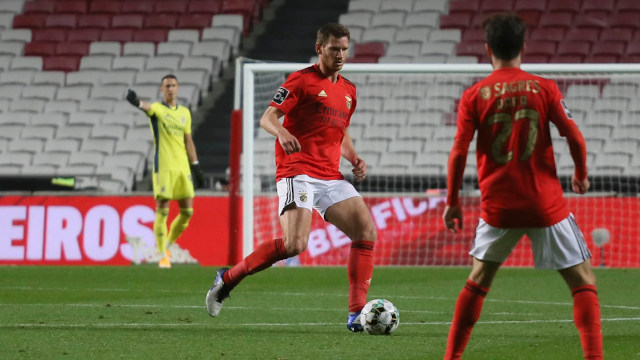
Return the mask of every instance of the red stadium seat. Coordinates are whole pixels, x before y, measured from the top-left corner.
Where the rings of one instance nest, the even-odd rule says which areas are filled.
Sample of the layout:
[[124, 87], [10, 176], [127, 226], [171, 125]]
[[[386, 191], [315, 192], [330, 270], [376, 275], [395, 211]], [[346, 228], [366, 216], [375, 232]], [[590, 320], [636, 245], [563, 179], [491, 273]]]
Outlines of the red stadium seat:
[[26, 14], [42, 13], [46, 14], [55, 13], [55, 6], [56, 2], [53, 0], [43, 1], [28, 1], [24, 3], [23, 13]]
[[372, 57], [380, 57], [384, 55], [386, 51], [385, 48], [385, 44], [382, 42], [369, 42], [365, 43], [357, 43], [354, 47], [354, 57], [363, 57], [367, 56]]
[[459, 29], [463, 31], [471, 26], [472, 14], [468, 13], [462, 13], [458, 14], [440, 15], [440, 29]]
[[105, 14], [87, 14], [83, 15], [79, 15], [78, 18], [77, 28], [80, 29], [97, 29], [107, 29], [111, 27], [111, 15]]
[[549, 13], [541, 16], [539, 21], [538, 26], [543, 27], [559, 27], [567, 29], [573, 27], [572, 22], [573, 18], [573, 14], [566, 12], [559, 12], [557, 13]]
[[156, 1], [154, 10], [156, 14], [183, 14], [187, 12], [188, 1]]
[[625, 53], [626, 56], [640, 56], [640, 42], [634, 41], [627, 43], [627, 47]]
[[166, 42], [168, 37], [168, 29], [141, 29], [134, 33], [133, 41], [138, 42], [152, 42], [157, 43], [162, 42]]
[[82, 14], [87, 13], [88, 9], [88, 2], [81, 0], [58, 0], [56, 3], [56, 12], [61, 14], [65, 13], [74, 14]]
[[152, 14], [154, 9], [155, 1], [146, 0], [148, 1], [129, 1], [123, 2], [121, 7], [120, 12], [124, 14], [141, 14], [143, 15]]
[[32, 31], [32, 42], [63, 42], [67, 40], [67, 36], [68, 30], [64, 29], [48, 29], [37, 29]]
[[513, 11], [513, 0], [484, 0], [480, 3], [479, 10], [485, 13], [493, 13], [509, 11]]
[[72, 29], [77, 26], [77, 16], [74, 14], [52, 14], [47, 16], [45, 23], [46, 28], [65, 28]]
[[464, 31], [462, 35], [462, 41], [467, 42], [481, 41], [486, 41], [486, 35], [484, 30], [482, 29], [473, 29], [469, 28]]
[[536, 40], [527, 42], [525, 50], [525, 55], [534, 56], [539, 58], [543, 57], [547, 59], [547, 61], [555, 54], [557, 45], [557, 41], [545, 41], [541, 40], [535, 41]]
[[92, 0], [89, 9], [89, 13], [117, 14], [121, 12], [121, 6], [122, 2], [118, 1], [106, 0]]
[[529, 28], [534, 28], [538, 26], [540, 19], [541, 15], [542, 16], [540, 12], [534, 11], [520, 11], [517, 13], [519, 17], [520, 16], [528, 27]]
[[583, 0], [582, 7], [582, 12], [589, 15], [594, 16], [600, 16], [598, 17], [606, 16], [614, 12], [614, 1], [592, 0]]
[[177, 23], [176, 28], [181, 29], [202, 29], [211, 26], [212, 16], [210, 15], [197, 15], [190, 14], [186, 15], [180, 15]]
[[527, 0], [516, 0], [513, 6], [513, 10], [517, 13], [524, 12], [536, 12], [540, 14], [546, 12], [547, 6], [546, 8], [547, 3], [546, 0], [539, 0], [535, 1]]
[[584, 60], [585, 63], [618, 63], [620, 57], [611, 55], [588, 55]]
[[619, 14], [620, 13], [640, 13], [640, 2], [636, 0], [618, 0], [616, 3], [616, 8]]
[[480, 1], [472, 0], [452, 0], [449, 4], [449, 14], [474, 14], [480, 11]]
[[580, 56], [574, 55], [554, 55], [549, 62], [552, 63], [582, 63], [584, 59], [585, 58]]
[[47, 14], [26, 14], [22, 15], [18, 14], [13, 17], [13, 28], [22, 28], [35, 29], [44, 27], [46, 22]]
[[88, 43], [100, 40], [102, 29], [91, 29], [87, 28], [87, 29], [78, 30], [74, 31], [70, 31], [67, 36], [67, 41], [72, 42], [86, 42]]
[[597, 29], [599, 30], [608, 27], [608, 23], [605, 18], [599, 16], [589, 15], [580, 14], [575, 17], [574, 22], [574, 27], [581, 29]]
[[133, 41], [134, 30], [130, 29], [106, 29], [102, 31], [100, 41], [115, 41], [123, 43]]
[[67, 42], [63, 43], [58, 43], [56, 47], [56, 55], [60, 56], [61, 55], [81, 56], [85, 56], [89, 53], [89, 49], [90, 45], [86, 42]]
[[593, 28], [582, 28], [580, 29], [576, 28], [572, 28], [565, 33], [564, 38], [559, 38], [568, 41], [588, 41], [592, 43], [597, 42], [599, 38], [600, 34], [600, 30]]
[[640, 63], [640, 54], [636, 55], [626, 55], [622, 57], [619, 61], [621, 63]]
[[139, 29], [143, 28], [144, 22], [144, 15], [138, 14], [119, 14], [112, 17], [111, 22], [111, 27], [115, 29]]
[[523, 56], [523, 62], [528, 63], [548, 63], [550, 59], [548, 56], [540, 55], [529, 55], [525, 52]]
[[168, 29], [175, 29], [178, 19], [178, 15], [172, 14], [163, 14], [161, 15], [147, 15], [145, 18], [144, 28], [149, 29], [155, 28]]
[[554, 0], [548, 2], [547, 9], [548, 13], [559, 12], [567, 12], [571, 13], [576, 14], [581, 12], [581, 0], [571, 0], [553, 1]]
[[603, 41], [607, 41], [616, 40], [628, 42], [633, 39], [633, 30], [628, 28], [604, 28], [600, 33], [599, 40]]
[[50, 56], [44, 58], [43, 63], [43, 70], [48, 71], [56, 71], [73, 72], [78, 70], [80, 62], [80, 57], [74, 56]]
[[581, 58], [581, 63], [590, 52], [590, 48], [591, 44], [586, 41], [568, 41], [564, 42], [560, 42], [558, 45], [556, 54], [560, 56], [575, 56]]
[[535, 28], [530, 31], [529, 40], [532, 41], [552, 41], [557, 42], [564, 38], [565, 29], [561, 28], [549, 27], [544, 28]]
[[625, 54], [626, 42], [622, 41], [601, 41], [593, 44], [590, 54], [592, 56], [613, 56], [617, 59]]
[[246, 36], [250, 30], [252, 25], [255, 21], [261, 17], [261, 8], [258, 3], [253, 0], [223, 0], [221, 8], [221, 14], [239, 14], [243, 16], [244, 28], [243, 32]]
[[220, 13], [222, 8], [222, 0], [191, 0], [187, 9], [187, 13], [194, 14], [205, 14], [214, 15]]
[[482, 58], [487, 56], [485, 45], [485, 41], [477, 41], [475, 42], [461, 42], [456, 45], [456, 54], [459, 56], [475, 56], [479, 62]]
[[56, 42], [31, 42], [26, 44], [25, 44], [23, 52], [24, 52], [24, 56], [48, 56], [55, 55], [56, 47]]
[[608, 22], [609, 28], [627, 28], [635, 30], [640, 28], [640, 13], [632, 12], [628, 13], [620, 13], [612, 15], [608, 18]]

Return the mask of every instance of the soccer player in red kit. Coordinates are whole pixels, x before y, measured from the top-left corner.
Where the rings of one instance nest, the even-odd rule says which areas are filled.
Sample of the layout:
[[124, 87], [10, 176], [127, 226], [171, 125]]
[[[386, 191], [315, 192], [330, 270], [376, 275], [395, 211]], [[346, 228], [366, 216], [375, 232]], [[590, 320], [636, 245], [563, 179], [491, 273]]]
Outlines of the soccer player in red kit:
[[574, 193], [584, 194], [590, 186], [587, 176], [585, 141], [562, 100], [561, 94], [555, 82], [520, 70], [526, 25], [516, 14], [502, 13], [491, 17], [483, 23], [488, 43], [486, 47], [494, 69], [491, 75], [477, 83], [463, 93], [458, 109], [457, 130], [448, 165], [448, 187], [447, 204], [443, 216], [446, 228], [454, 232], [462, 226], [462, 212], [459, 204], [458, 193], [462, 180], [469, 145], [477, 131], [477, 158], [478, 178], [481, 195], [481, 213], [472, 250], [473, 263], [471, 273], [457, 300], [449, 333], [444, 359], [460, 359], [481, 311], [484, 299], [500, 266], [523, 235], [530, 237], [536, 268], [557, 269], [571, 290], [573, 297], [573, 318], [579, 333], [585, 359], [603, 359], [600, 310], [594, 276], [590, 261], [591, 254], [563, 195], [563, 191], [557, 176], [550, 132], [550, 123], [554, 123], [562, 136], [566, 137], [575, 166], [575, 172], [571, 180]]
[[[245, 277], [267, 268], [277, 261], [297, 255], [306, 249], [311, 228], [313, 209], [347, 235], [352, 241], [347, 268], [349, 286], [347, 328], [355, 333], [363, 330], [359, 320], [360, 311], [367, 302], [366, 298], [373, 271], [373, 249], [377, 234], [370, 212], [362, 198], [351, 184], [345, 180], [339, 169], [341, 155], [351, 162], [355, 179], [360, 182], [366, 178], [367, 168], [365, 161], [358, 156], [348, 132], [349, 123], [357, 103], [355, 85], [338, 73], [346, 60], [350, 37], [349, 31], [343, 25], [332, 23], [323, 26], [318, 30], [315, 49], [319, 57], [317, 64], [291, 74], [278, 90], [259, 122], [265, 130], [276, 137], [276, 177], [279, 200], [279, 217], [284, 237], [263, 242], [241, 262], [230, 269], [218, 269], [216, 278], [206, 297], [207, 310], [211, 316], [218, 316], [222, 303], [232, 289]], [[283, 115], [285, 120], [281, 126], [279, 120]]]

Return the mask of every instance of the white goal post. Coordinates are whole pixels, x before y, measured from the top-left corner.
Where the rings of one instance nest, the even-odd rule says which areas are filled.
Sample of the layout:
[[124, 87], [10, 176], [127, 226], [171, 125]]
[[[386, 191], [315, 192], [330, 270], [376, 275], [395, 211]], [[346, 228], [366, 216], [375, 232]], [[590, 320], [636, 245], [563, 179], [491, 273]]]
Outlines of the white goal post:
[[[452, 143], [457, 102], [462, 91], [491, 72], [490, 64], [346, 64], [340, 73], [356, 84], [358, 91], [358, 104], [351, 122], [350, 131], [357, 151], [370, 165], [370, 177], [357, 187], [363, 196], [389, 203], [389, 212], [382, 212], [381, 219], [373, 218], [379, 226], [387, 216], [396, 220], [404, 218], [430, 198], [428, 209], [442, 207], [446, 175], [446, 158]], [[640, 176], [640, 103], [636, 100], [640, 95], [640, 64], [522, 64], [522, 70], [556, 80], [587, 141], [590, 177], [596, 177], [590, 203], [575, 202], [569, 205], [586, 207], [576, 212], [581, 214], [600, 200], [616, 197], [630, 200], [626, 204], [608, 203], [604, 206], [631, 206], [631, 214], [640, 215], [637, 195]], [[242, 255], [246, 256], [253, 251], [254, 244], [277, 237], [280, 231], [277, 216], [277, 199], [275, 192], [274, 138], [259, 127], [259, 118], [288, 74], [311, 65], [303, 63], [284, 63], [246, 62], [241, 59], [236, 64], [236, 78], [235, 107], [242, 110], [243, 127], [242, 174]], [[469, 246], [439, 243], [438, 234], [411, 234], [414, 238], [407, 246], [411, 247], [414, 243], [437, 242], [440, 253], [430, 253], [422, 248], [407, 248], [407, 265], [462, 265], [437, 259], [421, 262], [415, 259], [419, 256], [441, 256], [454, 250], [465, 256]], [[303, 259], [302, 264], [337, 264], [343, 240], [328, 226], [309, 244], [311, 254], [335, 254], [333, 260], [321, 261]], [[605, 265], [604, 253], [612, 243], [602, 241], [602, 230], [614, 231], [600, 223], [600, 214], [584, 219], [595, 223], [582, 229], [596, 257], [602, 256], [601, 265]], [[640, 255], [628, 259], [624, 257], [630, 246], [637, 246], [638, 229], [622, 229], [623, 241], [610, 234], [605, 238], [618, 241], [619, 247], [610, 249], [608, 253], [619, 252], [620, 259], [610, 259], [619, 265], [640, 266]], [[565, 185], [573, 170], [566, 143], [557, 142], [555, 130], [554, 145], [559, 176]], [[469, 156], [462, 195], [470, 199], [470, 209], [477, 206], [478, 191], [475, 182], [475, 161]], [[432, 232], [441, 218], [432, 216], [410, 226]], [[400, 224], [389, 237], [402, 237], [407, 224]], [[395, 249], [393, 254], [383, 254], [392, 258], [402, 258], [402, 250]], [[402, 265], [402, 260], [386, 262], [378, 259], [377, 264]], [[513, 260], [513, 266], [529, 266], [530, 262]], [[367, 204], [375, 211], [381, 211], [373, 199]], [[351, 181], [349, 165], [342, 169], [347, 179]], [[596, 230], [595, 242], [589, 233]], [[630, 216], [621, 211], [616, 216]], [[637, 222], [634, 217], [628, 224]]]

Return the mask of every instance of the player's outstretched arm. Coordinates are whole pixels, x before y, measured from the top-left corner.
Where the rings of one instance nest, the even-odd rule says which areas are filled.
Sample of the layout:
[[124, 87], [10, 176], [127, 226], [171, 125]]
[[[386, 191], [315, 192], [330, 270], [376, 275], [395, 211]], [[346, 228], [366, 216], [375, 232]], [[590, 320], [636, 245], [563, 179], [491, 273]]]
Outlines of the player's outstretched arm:
[[280, 144], [287, 155], [301, 151], [301, 146], [297, 138], [293, 135], [285, 128], [280, 123], [279, 118], [285, 115], [280, 109], [270, 106], [265, 111], [260, 120], [261, 127], [271, 134], [277, 137]]
[[131, 103], [134, 106], [146, 112], [150, 111], [150, 104], [144, 101], [140, 100], [137, 94], [134, 90], [128, 89], [127, 95], [126, 97], [127, 101]]

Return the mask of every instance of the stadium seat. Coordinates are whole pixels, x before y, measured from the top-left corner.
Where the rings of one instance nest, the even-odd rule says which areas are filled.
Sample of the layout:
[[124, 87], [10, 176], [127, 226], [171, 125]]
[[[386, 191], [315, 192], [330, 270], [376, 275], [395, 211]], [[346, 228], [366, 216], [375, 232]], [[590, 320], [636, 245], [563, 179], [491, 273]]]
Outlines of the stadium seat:
[[472, 18], [472, 14], [468, 13], [453, 13], [455, 14], [443, 15], [440, 16], [440, 29], [459, 29], [464, 32], [468, 28], [471, 26]]
[[210, 26], [212, 20], [210, 15], [186, 14], [179, 16], [176, 26], [177, 29], [196, 29], [200, 30]]
[[24, 56], [37, 56], [44, 57], [51, 56], [55, 55], [56, 51], [56, 43], [52, 42], [32, 42], [25, 44], [23, 54], [24, 52]]
[[[78, 110], [81, 111], [92, 112], [90, 111], [108, 113], [112, 112], [115, 104], [116, 100], [106, 99], [89, 99], [84, 101], [79, 104]], [[120, 101], [122, 100], [117, 100]]]
[[414, 0], [414, 6], [413, 11], [416, 13], [436, 13], [441, 14], [447, 11], [448, 4], [448, 0]]
[[101, 29], [90, 29], [86, 28], [88, 29], [84, 29], [77, 31], [72, 31], [68, 33], [67, 41], [72, 42], [83, 42], [88, 43], [100, 40], [101, 34]]
[[628, 28], [634, 30], [640, 29], [640, 13], [636, 12], [632, 12], [628, 13], [621, 13], [613, 14], [607, 18], [609, 28], [617, 29], [618, 28]]
[[78, 106], [77, 102], [72, 100], [53, 100], [45, 103], [45, 112], [50, 113], [70, 113], [76, 111]]
[[140, 14], [145, 15], [154, 13], [154, 6], [156, 2], [152, 0], [144, 0], [142, 1], [127, 1], [122, 3], [120, 10], [120, 14]]
[[564, 37], [565, 29], [561, 28], [545, 27], [547, 28], [535, 28], [530, 31], [529, 37], [526, 50], [530, 49], [529, 42], [534, 41], [549, 41], [558, 42], [565, 38]]
[[[354, 28], [361, 28], [364, 32], [364, 30], [369, 28], [371, 24], [371, 20], [374, 15], [370, 12], [353, 12], [349, 13], [344, 13], [339, 16], [339, 22], [344, 25], [348, 27], [349, 29]], [[212, 20], [214, 21], [221, 15], [215, 15]]]
[[8, 152], [25, 152], [33, 154], [40, 153], [43, 151], [44, 145], [44, 140], [40, 139], [32, 138], [22, 138], [17, 141], [11, 141], [8, 146]]
[[477, 58], [479, 62], [487, 57], [485, 46], [485, 42], [465, 42], [461, 41], [460, 43], [456, 45], [456, 54], [460, 56], [473, 56]]
[[[56, 169], [67, 165], [70, 153], [79, 149], [74, 149], [76, 150], [66, 151], [44, 150], [47, 152], [42, 152], [34, 154], [32, 161], [33, 165], [50, 165], [55, 167]], [[62, 141], [60, 140], [52, 139], [55, 141]], [[50, 142], [49, 140], [45, 143], [47, 144]], [[45, 147], [46, 150], [46, 144]]]
[[[9, 71], [0, 73], [0, 84], [12, 84], [29, 85], [35, 73], [35, 70], [21, 70], [17, 71]], [[18, 96], [21, 94], [17, 94]]]
[[122, 51], [122, 56], [137, 55], [141, 55], [147, 57], [155, 56], [156, 50], [156, 45], [152, 42], [129, 42], [124, 44]]
[[470, 0], [452, 0], [449, 4], [449, 14], [474, 14], [480, 11], [480, 1]]
[[100, 41], [115, 41], [123, 43], [133, 41], [134, 29], [116, 29], [110, 28], [112, 29], [106, 29], [102, 31]]
[[427, 27], [433, 29], [438, 29], [439, 27], [438, 25], [440, 20], [441, 14], [439, 13], [426, 13], [422, 12], [420, 13], [413, 13], [409, 14], [405, 17], [404, 24], [404, 29], [409, 29], [415, 27]]
[[146, 65], [146, 70], [161, 70], [167, 73], [174, 72], [177, 70], [182, 59], [182, 56], [175, 54], [161, 54], [161, 52], [158, 56], [149, 58]]
[[40, 113], [31, 115], [31, 125], [36, 126], [46, 125], [56, 128], [67, 125], [67, 120], [68, 116], [66, 114], [58, 113]]
[[122, 48], [121, 43], [113, 41], [97, 41], [90, 44], [89, 50], [89, 54], [93, 56], [97, 56], [101, 55], [106, 56], [116, 57], [121, 55], [121, 50]]
[[81, 0], [57, 0], [55, 6], [55, 12], [63, 14], [82, 14], [87, 13], [88, 9], [88, 2]]
[[[167, 42], [188, 42], [192, 44], [196, 42], [200, 41], [200, 33], [198, 30], [190, 29], [172, 29], [174, 30], [169, 30], [168, 35]], [[204, 29], [203, 33], [208, 30], [209, 29]]]
[[178, 15], [174, 14], [164, 14], [160, 15], [149, 15], [145, 17], [144, 28], [147, 29], [167, 29], [167, 30], [176, 28], [177, 23], [178, 19]]
[[54, 99], [58, 86], [54, 85], [28, 85], [23, 88], [22, 97], [25, 98], [29, 98], [40, 99], [48, 101]]
[[62, 43], [58, 43], [56, 47], [56, 55], [61, 56], [61, 55], [68, 56], [74, 56], [79, 58], [83, 56], [88, 55], [90, 48], [88, 43], [84, 42], [66, 42]]
[[73, 100], [79, 102], [86, 100], [88, 98], [91, 86], [84, 85], [80, 86], [67, 86], [59, 89], [56, 95], [56, 100]]
[[18, 14], [13, 17], [12, 27], [16, 29], [18, 28], [35, 29], [41, 28], [45, 26], [45, 24], [48, 14]]
[[100, 85], [120, 85], [130, 87], [133, 83], [135, 76], [136, 72], [129, 70], [116, 70], [112, 69], [112, 72], [106, 72], [102, 73], [100, 80]]
[[414, 164], [412, 171], [414, 173], [426, 175], [440, 175], [445, 173], [448, 159], [448, 154], [442, 153], [434, 153], [427, 156], [419, 156], [415, 159]]
[[22, 166], [31, 165], [32, 157], [33, 159], [33, 154], [26, 152], [8, 152], [6, 153], [0, 154], [0, 165], [16, 165], [22, 167]]
[[562, 1], [549, 1], [547, 5], [547, 12], [551, 13], [558, 12], [565, 12], [575, 14], [581, 13], [581, 0], [564, 0]]
[[102, 55], [89, 55], [81, 58], [79, 70], [100, 70], [107, 71], [111, 70], [112, 64], [114, 58], [110, 56]]
[[451, 56], [456, 54], [455, 43], [451, 42], [432, 42], [430, 41], [423, 44], [420, 49], [420, 55], [442, 55]]
[[0, 41], [0, 56], [2, 55], [19, 56], [23, 54], [23, 50], [26, 44], [20, 41]]
[[84, 32], [88, 29], [107, 29], [111, 27], [111, 16], [106, 14], [87, 14], [78, 16], [77, 29], [82, 29], [82, 31], [75, 31], [75, 33]]
[[112, 70], [129, 70], [140, 71], [144, 70], [146, 65], [147, 57], [142, 55], [131, 55], [125, 56], [117, 57], [113, 59], [113, 65]]
[[81, 145], [80, 151], [85, 152], [97, 152], [102, 154], [106, 156], [113, 154], [115, 148], [115, 144], [117, 140], [113, 138], [95, 138], [91, 137], [84, 140]]
[[39, 125], [37, 126], [33, 125], [31, 126], [25, 127], [21, 133], [21, 138], [24, 139], [29, 139], [27, 138], [45, 140], [55, 137], [54, 136], [58, 128], [52, 125]]
[[81, 164], [71, 165], [62, 166], [58, 168], [56, 174], [59, 176], [93, 176], [95, 173], [96, 167], [95, 165]]
[[244, 28], [244, 21], [242, 15], [234, 14], [217, 14], [212, 17], [211, 27], [232, 27], [236, 29], [241, 33], [245, 35]]
[[150, 42], [157, 43], [167, 41], [168, 33], [167, 29], [142, 29], [135, 32], [133, 37], [133, 41], [138, 42]]
[[532, 1], [528, 0], [515, 0], [513, 7], [513, 11], [519, 14], [522, 12], [535, 12], [541, 14], [547, 12], [547, 0]]
[[368, 56], [379, 57], [385, 54], [386, 50], [385, 49], [385, 44], [381, 42], [370, 42], [368, 43], [359, 43], [354, 46], [354, 56]]
[[543, 16], [541, 16], [538, 25], [541, 27], [557, 27], [567, 29], [572, 28], [573, 14], [568, 12], [559, 12], [557, 13], [548, 13]]
[[117, 14], [112, 17], [111, 22], [111, 28], [118, 29], [134, 29], [134, 30], [143, 28], [144, 22], [144, 16], [139, 14]]
[[[614, 2], [597, 0], [583, 0], [583, 3], [581, 5], [581, 13], [602, 18], [608, 16], [616, 10], [614, 7]], [[621, 9], [617, 9], [619, 11]]]
[[599, 38], [600, 41], [619, 41], [630, 42], [634, 37], [633, 33], [634, 33], [632, 29], [628, 28], [606, 28], [601, 31]]
[[62, 55], [64, 56], [49, 56], [44, 59], [43, 66], [43, 70], [48, 71], [57, 71], [70, 72], [78, 70], [80, 62], [80, 57], [74, 56]]
[[50, 1], [46, 1], [29, 1], [25, 2], [22, 13], [27, 14], [32, 14], [36, 13], [45, 14], [50, 14], [55, 12], [55, 7], [56, 3], [52, 0]]
[[14, 41], [26, 43], [31, 42], [33, 37], [32, 35], [33, 31], [30, 29], [5, 29], [0, 32], [0, 41]]
[[77, 15], [73, 14], [59, 14], [55, 13], [53, 14], [47, 15], [44, 26], [48, 28], [57, 28], [72, 29], [76, 28], [77, 22]]
[[640, 13], [640, 4], [638, 1], [634, 0], [618, 0], [616, 3], [616, 8], [619, 14], [620, 13]]
[[580, 63], [589, 54], [590, 50], [590, 43], [585, 41], [568, 41], [566, 42], [559, 42], [557, 49], [556, 54], [560, 56], [575, 56], [581, 59]]
[[188, 5], [187, 13], [191, 14], [195, 14], [210, 15], [212, 16], [221, 12], [222, 5], [222, 1], [212, 0], [191, 0]]
[[399, 31], [398, 31], [394, 40], [400, 43], [405, 42], [418, 42], [423, 43], [427, 41], [429, 37], [429, 34], [431, 30], [429, 27], [414, 27]]
[[154, 11], [157, 14], [183, 14], [187, 12], [188, 2], [184, 1], [156, 1]]
[[445, 42], [455, 44], [460, 42], [462, 38], [461, 35], [461, 31], [458, 29], [449, 29], [445, 30], [435, 30], [430, 32], [429, 37], [429, 42]]
[[593, 164], [593, 169], [592, 174], [597, 175], [620, 175], [624, 173], [625, 169], [629, 167], [631, 161], [631, 157], [627, 154], [613, 153], [601, 153], [597, 155]]
[[90, 99], [101, 99], [122, 100], [128, 88], [124, 85], [96, 85], [92, 87], [91, 92]]
[[[620, 41], [607, 41], [605, 42], [601, 41], [593, 44], [591, 51], [589, 56], [593, 58], [599, 58], [601, 62], [605, 62], [614, 63], [618, 61], [620, 57], [624, 55], [625, 51], [626, 42]], [[611, 61], [604, 61], [608, 58]]]
[[67, 87], [83, 86], [82, 89], [90, 92], [91, 87], [95, 86], [101, 83], [101, 79], [106, 72], [106, 70], [87, 69], [88, 70], [82, 70], [75, 72], [71, 72], [67, 74], [66, 79], [66, 83]]
[[124, 2], [108, 0], [93, 0], [90, 4], [89, 9], [89, 13], [110, 14], [119, 14], [121, 11], [121, 6]]
[[105, 115], [101, 113], [89, 112], [83, 112], [77, 111], [79, 112], [74, 112], [69, 114], [69, 118], [68, 125], [87, 125], [92, 126], [101, 123], [104, 116]]

